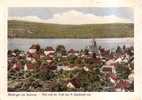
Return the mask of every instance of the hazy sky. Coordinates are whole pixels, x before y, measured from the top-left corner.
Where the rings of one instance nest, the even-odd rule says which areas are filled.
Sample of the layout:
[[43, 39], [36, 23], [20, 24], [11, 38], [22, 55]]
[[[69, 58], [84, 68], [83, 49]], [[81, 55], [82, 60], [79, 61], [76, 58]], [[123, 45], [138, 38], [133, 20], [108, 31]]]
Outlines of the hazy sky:
[[[25, 20], [30, 21], [37, 21], [53, 23], [66, 24], [76, 24], [95, 23], [105, 23], [118, 22], [122, 22], [126, 23], [133, 22], [134, 19], [132, 18], [134, 17], [133, 13], [134, 13], [132, 8], [122, 7], [118, 8], [118, 7], [107, 8], [103, 7], [86, 7], [66, 8], [60, 8], [62, 7], [55, 8], [51, 7], [47, 8], [35, 7], [36, 8], [27, 7], [25, 8], [9, 8], [8, 11], [9, 9], [8, 16], [9, 14], [9, 19]], [[70, 20], [73, 19], [75, 20]]]

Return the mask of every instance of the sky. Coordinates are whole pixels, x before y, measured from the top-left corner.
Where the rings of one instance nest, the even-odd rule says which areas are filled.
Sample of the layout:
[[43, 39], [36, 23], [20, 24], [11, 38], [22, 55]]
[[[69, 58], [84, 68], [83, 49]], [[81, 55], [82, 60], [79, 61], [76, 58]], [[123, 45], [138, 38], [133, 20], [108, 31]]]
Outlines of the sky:
[[28, 7], [24, 8], [18, 7], [20, 8], [9, 8], [8, 11], [8, 19], [11, 20], [20, 20], [38, 22], [48, 23], [65, 24], [88, 24], [105, 23], [133, 23], [134, 20], [133, 9], [129, 7], [73, 7], [75, 8], [67, 7], [66, 8], [60, 7], [46, 7], [48, 8], [40, 7]]

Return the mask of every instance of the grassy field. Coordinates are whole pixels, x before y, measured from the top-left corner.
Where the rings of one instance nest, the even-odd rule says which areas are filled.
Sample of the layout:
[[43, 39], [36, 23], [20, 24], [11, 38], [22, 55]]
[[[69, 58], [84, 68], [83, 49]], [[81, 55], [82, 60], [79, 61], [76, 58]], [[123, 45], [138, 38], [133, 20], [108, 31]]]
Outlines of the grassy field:
[[29, 22], [21, 21], [10, 20], [9, 22], [8, 20], [8, 37], [24, 38], [94, 38], [102, 38], [119, 37], [133, 37], [134, 35], [134, 24], [130, 23], [130, 24], [119, 23], [107, 24], [94, 24], [76, 25], [62, 25], [58, 24], [42, 23]]

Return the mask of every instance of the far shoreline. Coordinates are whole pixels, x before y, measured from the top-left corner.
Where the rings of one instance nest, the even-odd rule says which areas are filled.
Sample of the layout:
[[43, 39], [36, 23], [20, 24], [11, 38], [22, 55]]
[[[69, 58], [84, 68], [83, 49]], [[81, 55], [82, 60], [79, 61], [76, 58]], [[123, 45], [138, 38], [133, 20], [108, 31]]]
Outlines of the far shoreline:
[[93, 38], [95, 37], [85, 38], [59, 38], [55, 37], [55, 38], [41, 37], [33, 38], [35, 37], [16, 37], [12, 38], [8, 37], [8, 39], [106, 39], [115, 38], [113, 39], [118, 38], [135, 38], [133, 37], [99, 37]]

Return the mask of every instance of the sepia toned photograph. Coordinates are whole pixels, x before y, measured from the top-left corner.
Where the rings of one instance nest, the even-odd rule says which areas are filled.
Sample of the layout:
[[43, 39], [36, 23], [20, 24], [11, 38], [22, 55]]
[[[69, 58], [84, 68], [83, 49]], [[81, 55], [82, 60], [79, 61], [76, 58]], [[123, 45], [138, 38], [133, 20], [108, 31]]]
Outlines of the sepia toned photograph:
[[8, 36], [7, 66], [8, 75], [7, 90], [9, 92], [134, 92], [134, 9], [130, 7], [24, 7], [8, 7]]

